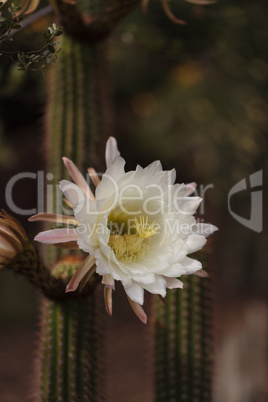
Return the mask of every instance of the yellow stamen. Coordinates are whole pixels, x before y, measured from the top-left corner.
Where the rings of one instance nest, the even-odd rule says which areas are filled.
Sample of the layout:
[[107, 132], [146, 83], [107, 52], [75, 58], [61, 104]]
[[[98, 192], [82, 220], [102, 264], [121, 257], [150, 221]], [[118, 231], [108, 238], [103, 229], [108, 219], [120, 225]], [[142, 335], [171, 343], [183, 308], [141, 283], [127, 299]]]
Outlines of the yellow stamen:
[[146, 243], [136, 234], [124, 234], [122, 235], [110, 235], [109, 243], [108, 244], [114, 252], [116, 257], [118, 260], [126, 263], [133, 262], [139, 260], [144, 256], [146, 252], [150, 245]]
[[138, 221], [135, 217], [134, 224], [137, 233], [127, 233], [119, 234], [118, 231], [112, 230], [108, 244], [114, 252], [117, 259], [125, 263], [134, 262], [140, 260], [147, 252], [150, 247], [150, 237], [156, 234], [159, 228], [154, 226], [156, 221], [148, 225], [148, 217], [141, 216]]
[[145, 239], [152, 236], [156, 234], [158, 230], [158, 226], [157, 226], [154, 228], [156, 220], [155, 222], [155, 219], [151, 225], [148, 225], [148, 217], [146, 217], [146, 221], [143, 215], [139, 218], [140, 222], [135, 218], [135, 225], [137, 232], [142, 239]]

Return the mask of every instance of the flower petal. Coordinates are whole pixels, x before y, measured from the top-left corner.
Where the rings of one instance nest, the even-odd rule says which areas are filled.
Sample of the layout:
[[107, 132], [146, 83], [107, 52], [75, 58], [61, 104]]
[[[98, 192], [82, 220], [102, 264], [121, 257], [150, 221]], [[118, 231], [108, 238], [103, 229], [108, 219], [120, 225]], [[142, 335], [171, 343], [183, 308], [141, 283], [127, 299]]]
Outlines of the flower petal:
[[[95, 268], [94, 266], [95, 262], [95, 258], [93, 256], [89, 255], [80, 266], [68, 284], [66, 288], [65, 292], [75, 291], [77, 288], [80, 282], [83, 278], [85, 276], [91, 271], [91, 275], [95, 272]], [[89, 277], [86, 278], [89, 279]]]
[[183, 282], [176, 278], [172, 278], [166, 277], [164, 276], [165, 281], [166, 279], [166, 284], [167, 288], [171, 289], [176, 288], [183, 288]]
[[120, 152], [118, 151], [117, 142], [115, 138], [114, 137], [110, 137], [107, 142], [106, 145], [105, 156], [106, 164], [107, 168], [111, 165], [115, 158], [120, 155]]
[[99, 177], [94, 168], [88, 168], [88, 171], [90, 178], [95, 186], [96, 188], [97, 186], [100, 182], [101, 181]]
[[34, 215], [27, 219], [31, 222], [34, 221], [44, 221], [51, 222], [68, 224], [73, 225], [79, 225], [79, 223], [74, 217], [66, 215], [54, 214], [43, 213], [39, 213], [39, 214]]
[[185, 196], [188, 196], [195, 192], [197, 185], [197, 183], [193, 182], [187, 184], [185, 185], [186, 193], [185, 191]]
[[107, 199], [108, 201], [113, 195], [113, 202], [115, 206], [118, 201], [118, 181], [125, 173], [124, 168], [125, 164], [125, 160], [120, 156], [118, 156], [109, 167], [104, 174], [101, 181], [96, 189], [96, 199], [99, 200]]
[[88, 199], [86, 197], [72, 209], [74, 209], [75, 218], [79, 221], [80, 224], [88, 225], [90, 226], [95, 224], [98, 216], [98, 213], [96, 209], [96, 202]]
[[71, 160], [66, 157], [62, 157], [63, 161], [70, 175], [76, 184], [81, 188], [84, 193], [89, 199], [94, 200], [95, 198], [86, 181], [84, 177], [76, 166]]
[[166, 276], [171, 277], [179, 277], [184, 274], [185, 274], [185, 268], [182, 264], [178, 263], [177, 263], [170, 266], [161, 272], [162, 275], [166, 277]]
[[205, 223], [196, 223], [192, 228], [192, 232], [207, 237], [212, 234], [219, 229], [215, 226], [211, 224]]
[[179, 262], [184, 258], [185, 258], [188, 252], [188, 248], [184, 241], [180, 238], [179, 238], [171, 245], [172, 249], [172, 253], [174, 256], [174, 262]]
[[75, 206], [80, 203], [85, 199], [85, 196], [83, 192], [80, 187], [79, 187], [75, 184], [67, 180], [61, 180], [59, 184], [59, 186], [61, 190], [65, 195], [67, 199], [72, 205], [73, 206]]
[[202, 199], [203, 198], [195, 196], [197, 197], [178, 197], [177, 200], [177, 206], [180, 213], [180, 214], [185, 215], [193, 215], [201, 202], [202, 202]]
[[107, 312], [111, 317], [112, 313], [112, 288], [108, 287], [104, 287], [104, 295], [105, 307]]
[[202, 269], [198, 271], [193, 274], [197, 276], [203, 278], [209, 277], [209, 274], [204, 270]]
[[190, 234], [187, 238], [185, 242], [188, 248], [188, 253], [186, 254], [189, 254], [199, 250], [205, 245], [207, 240], [206, 239], [205, 237], [197, 234]]
[[198, 261], [194, 259], [187, 257], [186, 256], [182, 262], [183, 267], [187, 271], [183, 274], [187, 275], [192, 274], [201, 269], [202, 269], [202, 264]]
[[94, 264], [85, 275], [81, 280], [79, 284], [79, 292], [82, 292], [83, 288], [84, 288], [91, 277], [95, 272], [96, 271], [96, 267], [95, 264]]
[[143, 288], [151, 293], [155, 294], [159, 294], [163, 297], [167, 296], [166, 295], [166, 282], [163, 276], [161, 275], [155, 275], [155, 280], [153, 283], [149, 284], [142, 284]]
[[106, 275], [103, 275], [102, 282], [105, 286], [106, 287], [110, 288], [114, 290], [115, 288], [114, 282], [115, 282], [112, 276], [113, 275], [108, 274], [104, 274]]
[[132, 282], [132, 285], [128, 287], [124, 286], [126, 292], [128, 297], [134, 302], [140, 304], [138, 305], [142, 305], [144, 301], [144, 289], [137, 283], [136, 282]]
[[135, 302], [128, 297], [127, 297], [130, 304], [134, 312], [138, 317], [144, 324], [147, 324], [147, 316], [144, 311], [144, 310], [141, 305]]
[[102, 252], [98, 249], [97, 249], [94, 254], [96, 259], [96, 267], [97, 265], [96, 271], [99, 275], [103, 275], [110, 274], [116, 280], [120, 280], [125, 288], [125, 286], [129, 287], [132, 286], [133, 281], [121, 270], [121, 266], [120, 265], [108, 260], [103, 256]]
[[75, 229], [71, 228], [62, 228], [58, 229], [54, 229], [46, 231], [41, 232], [33, 239], [42, 243], [51, 244], [62, 243], [74, 241], [77, 241], [78, 237], [78, 234]]

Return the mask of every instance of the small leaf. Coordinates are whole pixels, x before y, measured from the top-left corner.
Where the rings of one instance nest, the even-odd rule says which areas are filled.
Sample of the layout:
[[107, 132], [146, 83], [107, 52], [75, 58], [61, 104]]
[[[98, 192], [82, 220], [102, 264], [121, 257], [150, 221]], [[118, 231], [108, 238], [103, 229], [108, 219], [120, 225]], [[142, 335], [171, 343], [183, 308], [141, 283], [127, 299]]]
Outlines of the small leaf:
[[52, 45], [48, 45], [47, 47], [50, 52], [51, 53], [55, 53], [55, 49]]

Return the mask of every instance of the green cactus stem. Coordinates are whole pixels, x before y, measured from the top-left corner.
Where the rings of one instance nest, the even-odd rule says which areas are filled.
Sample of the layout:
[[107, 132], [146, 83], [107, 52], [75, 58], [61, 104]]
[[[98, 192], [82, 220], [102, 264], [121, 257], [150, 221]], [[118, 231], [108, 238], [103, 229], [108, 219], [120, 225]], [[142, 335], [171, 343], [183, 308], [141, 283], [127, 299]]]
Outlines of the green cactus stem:
[[103, 307], [103, 301], [99, 291], [101, 289], [96, 289], [94, 293], [88, 298], [71, 299], [60, 302], [56, 302], [48, 299], [43, 299], [42, 324], [39, 349], [38, 369], [39, 375], [38, 381], [40, 397], [42, 401], [56, 402], [61, 401], [68, 402], [79, 401], [83, 402], [88, 401], [105, 401], [105, 387], [103, 365], [104, 356], [103, 317], [102, 313]]
[[[106, 43], [90, 43], [85, 37], [83, 41], [65, 35], [61, 42], [61, 52], [56, 64], [50, 72], [48, 102], [46, 113], [46, 138], [47, 172], [53, 174], [47, 177], [53, 185], [51, 194], [47, 194], [47, 212], [62, 213], [62, 201], [55, 187], [61, 179], [68, 178], [62, 160], [62, 155], [71, 159], [85, 175], [88, 167], [94, 167], [98, 172], [103, 172], [103, 166], [105, 142], [112, 133], [112, 110], [109, 100], [109, 89], [105, 55]], [[38, 393], [42, 401], [105, 401], [105, 375], [104, 354], [105, 330], [103, 322], [104, 308], [103, 298], [95, 280], [88, 295], [83, 292], [80, 297], [68, 297], [63, 300], [43, 298], [41, 334], [37, 370], [39, 388]], [[48, 264], [55, 264], [65, 256], [69, 255], [70, 251], [44, 246], [43, 251], [43, 260]], [[60, 273], [60, 278], [68, 272], [68, 265]], [[68, 14], [72, 16], [74, 9]], [[57, 275], [54, 268], [53, 274]], [[87, 285], [85, 292], [89, 290]]]
[[184, 288], [180, 290], [168, 290], [166, 299], [167, 306], [160, 300], [156, 300], [155, 346], [155, 402], [162, 402], [174, 401], [179, 402], [212, 402], [213, 336], [213, 290], [214, 284], [213, 273], [209, 272], [209, 268], [206, 263], [207, 256], [202, 260], [204, 268], [211, 274], [208, 278], [200, 278], [192, 275], [184, 279]]

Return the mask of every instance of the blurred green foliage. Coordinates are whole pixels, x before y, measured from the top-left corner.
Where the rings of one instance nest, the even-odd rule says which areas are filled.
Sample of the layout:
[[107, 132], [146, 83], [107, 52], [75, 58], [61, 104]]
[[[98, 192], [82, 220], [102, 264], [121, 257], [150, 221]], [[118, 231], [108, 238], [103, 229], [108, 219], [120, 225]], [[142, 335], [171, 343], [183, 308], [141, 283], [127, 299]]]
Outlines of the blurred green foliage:
[[[37, 71], [45, 69], [51, 62], [55, 63], [60, 49], [56, 49], [59, 42], [55, 39], [63, 34], [63, 27], [57, 27], [55, 23], [48, 27], [43, 33], [43, 43], [35, 50], [24, 51], [16, 47], [16, 39], [14, 42], [14, 38], [20, 40], [19, 34], [23, 27], [20, 23], [23, 21], [25, 8], [20, 1], [17, 6], [9, 1], [5, 3], [0, 2], [0, 57], [4, 55], [9, 55], [13, 59], [19, 70], [24, 70]], [[33, 22], [33, 26], [38, 16], [32, 16], [28, 18]], [[14, 43], [13, 47], [10, 46], [10, 42]], [[25, 24], [27, 27], [27, 18]]]

